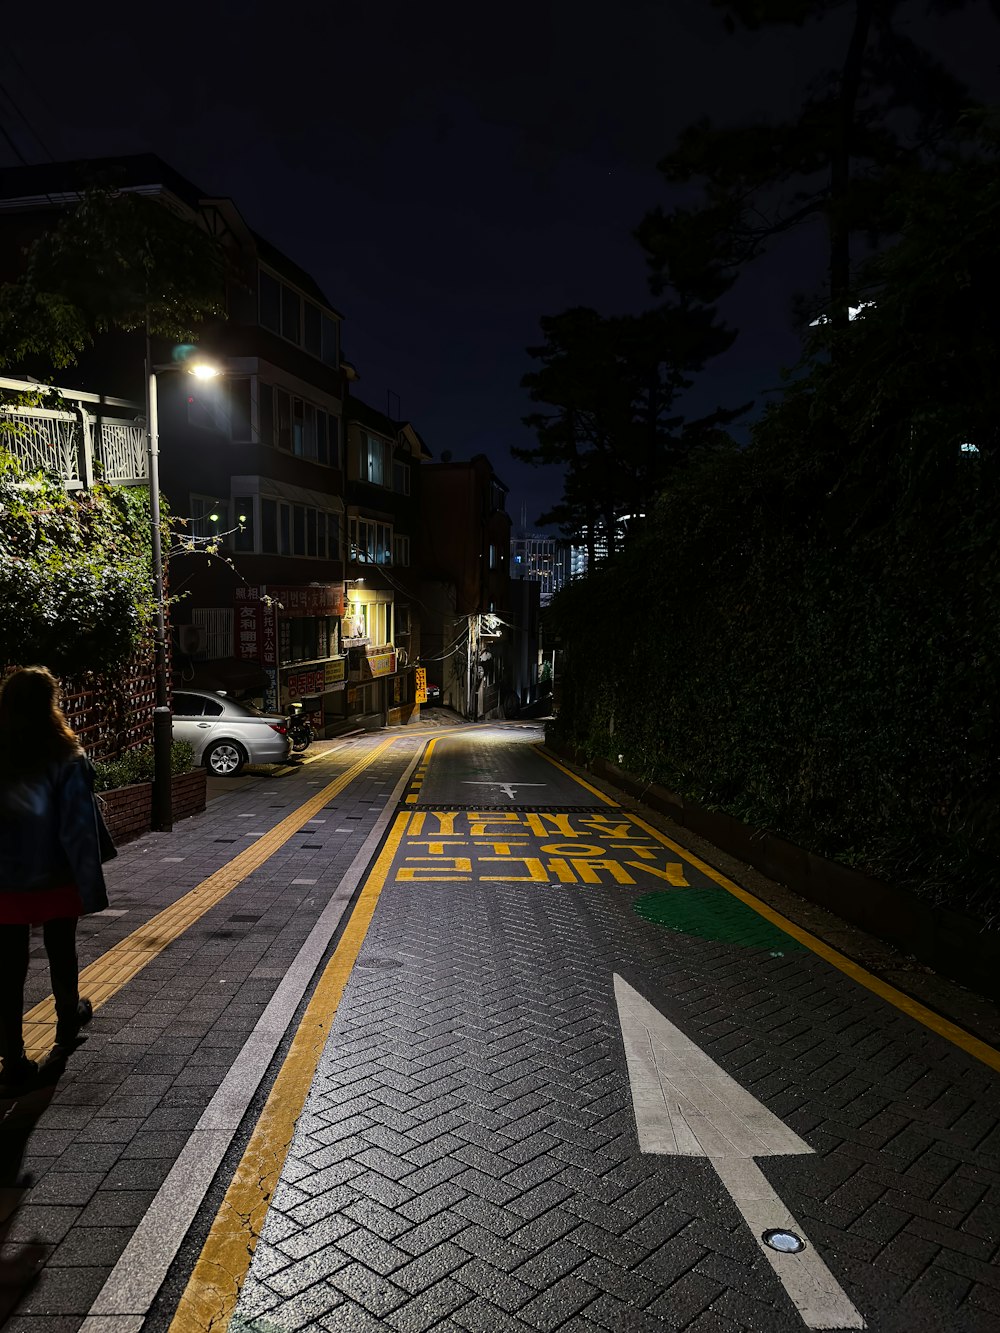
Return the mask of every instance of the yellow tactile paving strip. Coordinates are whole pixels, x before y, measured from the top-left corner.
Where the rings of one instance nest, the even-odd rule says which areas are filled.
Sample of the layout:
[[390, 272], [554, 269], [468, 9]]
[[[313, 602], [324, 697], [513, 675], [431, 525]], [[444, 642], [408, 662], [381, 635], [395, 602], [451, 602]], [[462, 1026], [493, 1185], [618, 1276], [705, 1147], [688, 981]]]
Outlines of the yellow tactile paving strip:
[[410, 790], [405, 799], [405, 803], [411, 805], [416, 803], [420, 793], [420, 789], [426, 776], [428, 767], [434, 748], [437, 743], [437, 737], [429, 742], [419, 765], [410, 784]]
[[[395, 736], [374, 747], [245, 850], [80, 972], [80, 993], [90, 998], [96, 1010], [110, 999], [160, 953], [282, 847], [304, 825], [395, 742]], [[24, 1016], [24, 1039], [29, 1057], [38, 1059], [52, 1049], [56, 1014], [51, 995]]]
[[409, 819], [405, 812], [397, 816], [341, 938], [314, 991], [201, 1252], [170, 1325], [170, 1333], [224, 1333], [233, 1313], [300, 1115], [345, 988]]

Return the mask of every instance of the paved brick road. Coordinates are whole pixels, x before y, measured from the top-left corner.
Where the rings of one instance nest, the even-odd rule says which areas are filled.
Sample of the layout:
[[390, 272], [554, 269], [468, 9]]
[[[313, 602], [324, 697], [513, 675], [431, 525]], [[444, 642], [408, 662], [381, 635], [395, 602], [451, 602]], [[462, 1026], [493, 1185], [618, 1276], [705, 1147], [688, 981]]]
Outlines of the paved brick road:
[[[532, 729], [475, 729], [463, 740], [445, 727], [405, 733], [325, 810], [160, 954], [103, 1008], [57, 1085], [3, 1110], [0, 1196], [7, 1227], [0, 1249], [0, 1300], [14, 1307], [4, 1333], [155, 1333], [165, 1330], [256, 1113], [251, 1109], [149, 1316], [84, 1320], [144, 1217], [156, 1216], [157, 1192], [311, 939], [364, 845], [392, 813], [391, 793], [431, 736], [433, 756], [397, 794], [412, 818], [338, 1010], [230, 1327], [236, 1332], [396, 1330], [634, 1330], [790, 1333], [804, 1326], [708, 1160], [640, 1154], [612, 978], [618, 973], [815, 1150], [814, 1155], [759, 1158], [759, 1166], [873, 1330], [890, 1333], [989, 1333], [1000, 1328], [1000, 1077], [782, 935], [750, 928], [723, 889], [685, 862], [633, 830], [612, 849], [607, 805], [529, 751]], [[91, 961], [191, 889], [386, 737], [363, 737], [286, 776], [238, 783], [200, 818], [127, 847], [111, 868], [113, 913], [88, 922], [82, 960]], [[674, 929], [633, 909], [655, 899], [698, 907]], [[474, 804], [511, 817], [508, 827], [471, 823]], [[29, 1004], [46, 993], [37, 967]], [[283, 1044], [253, 1106], [271, 1083]], [[470, 782], [495, 783], [471, 799]], [[528, 807], [555, 808], [547, 822]]]
[[[648, 886], [506, 882], [456, 878], [454, 844], [442, 848], [441, 877], [389, 878], [327, 1047], [232, 1326], [239, 1329], [420, 1330], [795, 1330], [803, 1326], [708, 1161], [639, 1155], [611, 976], [619, 972], [814, 1148], [816, 1156], [762, 1158], [762, 1168], [872, 1328], [888, 1333], [981, 1333], [1000, 1328], [1000, 1270], [995, 1265], [1000, 1217], [1000, 1081], [995, 1074], [802, 949], [770, 950], [676, 933], [638, 917], [632, 904]], [[417, 808], [467, 801], [471, 751], [479, 751], [479, 771], [509, 778], [517, 760], [482, 732], [448, 768], [447, 746], [437, 747]], [[517, 769], [525, 781], [538, 777], [537, 760]]]

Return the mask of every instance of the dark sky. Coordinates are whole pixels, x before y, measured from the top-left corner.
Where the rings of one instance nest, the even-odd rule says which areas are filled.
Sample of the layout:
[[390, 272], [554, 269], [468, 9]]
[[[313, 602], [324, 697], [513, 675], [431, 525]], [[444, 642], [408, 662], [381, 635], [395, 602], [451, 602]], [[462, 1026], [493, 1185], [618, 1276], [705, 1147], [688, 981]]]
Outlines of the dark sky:
[[[1, 121], [29, 162], [154, 151], [209, 194], [231, 196], [248, 222], [312, 274], [345, 318], [344, 351], [361, 372], [361, 397], [414, 421], [435, 455], [486, 452], [510, 488], [515, 522], [525, 501], [530, 522], [561, 493], [560, 477], [513, 462], [509, 446], [532, 442], [520, 419], [531, 406], [519, 385], [542, 316], [582, 303], [612, 315], [650, 306], [642, 253], [630, 234], [650, 206], [669, 201], [655, 165], [683, 126], [704, 114], [727, 123], [783, 118], [793, 112], [810, 75], [843, 51], [843, 31], [834, 20], [776, 42], [747, 34], [728, 36], [709, 0], [540, 1], [479, 9], [466, 3], [265, 6], [228, 0], [150, 10], [117, 1], [97, 7], [58, 5], [58, 20], [40, 32], [37, 15], [23, 5], [6, 17], [0, 81], [31, 125], [32, 134], [0, 93]], [[793, 293], [811, 284], [817, 271], [811, 238], [804, 234], [742, 278], [725, 311], [742, 335], [697, 391], [707, 405], [759, 396], [797, 354], [790, 313]], [[913, 29], [961, 70], [979, 94], [997, 99], [997, 29], [985, 0], [975, 0], [960, 19], [932, 20], [914, 3]], [[18, 160], [0, 139], [0, 166]]]

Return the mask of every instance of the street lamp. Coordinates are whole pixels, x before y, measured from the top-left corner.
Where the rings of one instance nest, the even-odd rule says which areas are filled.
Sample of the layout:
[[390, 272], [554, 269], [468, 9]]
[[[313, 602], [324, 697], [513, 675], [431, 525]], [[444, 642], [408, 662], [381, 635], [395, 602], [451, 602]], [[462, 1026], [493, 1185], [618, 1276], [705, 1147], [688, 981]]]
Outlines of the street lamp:
[[146, 341], [148, 461], [149, 495], [154, 596], [154, 682], [155, 702], [153, 718], [153, 759], [152, 828], [157, 831], [170, 831], [172, 827], [171, 763], [172, 729], [169, 683], [167, 675], [165, 591], [164, 585], [160, 516], [157, 373], [164, 371], [181, 369], [201, 379], [212, 379], [223, 372], [206, 359], [192, 359], [176, 364], [156, 366], [152, 363], [149, 331], [147, 326]]

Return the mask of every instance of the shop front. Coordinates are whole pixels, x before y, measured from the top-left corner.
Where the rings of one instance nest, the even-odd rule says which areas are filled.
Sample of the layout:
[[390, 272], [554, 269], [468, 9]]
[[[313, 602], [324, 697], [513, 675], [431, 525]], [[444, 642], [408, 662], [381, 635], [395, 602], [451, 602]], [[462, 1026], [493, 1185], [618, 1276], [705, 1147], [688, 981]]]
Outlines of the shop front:
[[348, 666], [347, 708], [349, 716], [363, 725], [373, 725], [378, 718], [378, 725], [399, 725], [408, 721], [415, 708], [414, 669], [404, 665], [405, 654], [396, 651], [392, 645], [372, 646], [365, 643], [347, 647]]
[[259, 663], [266, 683], [261, 704], [266, 711], [287, 712], [296, 705], [303, 709], [318, 736], [334, 734], [341, 726], [346, 713], [347, 670], [340, 642], [340, 626], [343, 615], [343, 592], [341, 584], [313, 584], [296, 586], [265, 584], [239, 586], [235, 591], [235, 656], [242, 661]]

